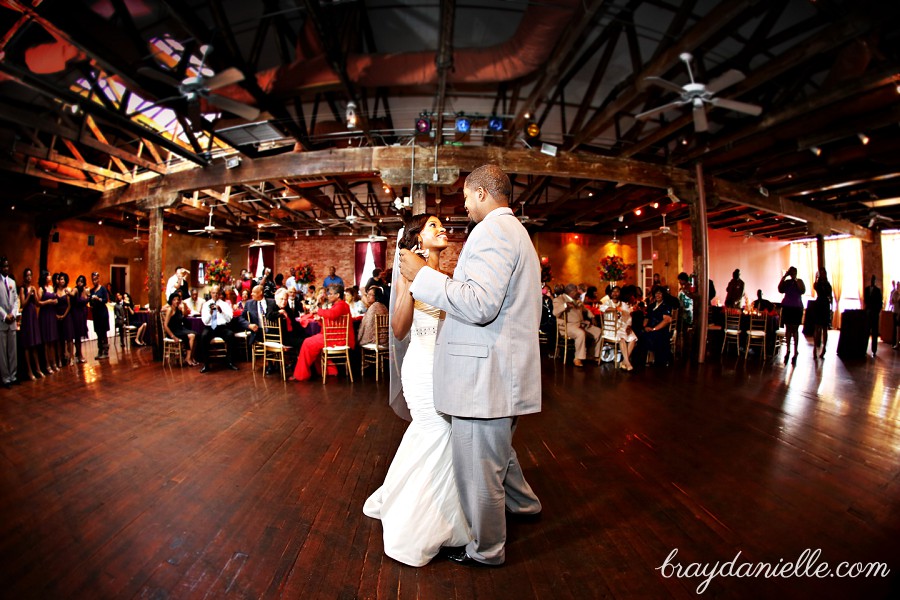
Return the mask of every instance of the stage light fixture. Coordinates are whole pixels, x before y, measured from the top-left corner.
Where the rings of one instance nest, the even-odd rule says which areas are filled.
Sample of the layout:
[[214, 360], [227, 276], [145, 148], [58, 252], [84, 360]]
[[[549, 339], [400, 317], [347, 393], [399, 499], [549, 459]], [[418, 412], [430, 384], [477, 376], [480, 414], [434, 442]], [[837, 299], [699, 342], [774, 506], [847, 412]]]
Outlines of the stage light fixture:
[[867, 145], [870, 141], [870, 138], [864, 133], [858, 133], [858, 137], [863, 145]]
[[821, 156], [822, 152], [821, 148], [817, 146], [813, 146], [809, 148], [812, 153], [816, 156]]
[[528, 137], [533, 139], [539, 137], [541, 131], [540, 126], [536, 123], [532, 122], [527, 125], [526, 129], [526, 133]]
[[492, 116], [488, 122], [488, 129], [494, 132], [498, 132], [502, 131], [503, 127], [503, 121], [500, 117]]
[[636, 216], [640, 216], [642, 213], [642, 209], [639, 208], [635, 210], [634, 213]]
[[420, 134], [426, 134], [430, 132], [432, 125], [430, 119], [423, 115], [416, 121], [415, 125], [416, 131]]
[[456, 132], [462, 134], [466, 134], [470, 132], [471, 128], [471, 120], [464, 116], [458, 116], [455, 123], [455, 128]]

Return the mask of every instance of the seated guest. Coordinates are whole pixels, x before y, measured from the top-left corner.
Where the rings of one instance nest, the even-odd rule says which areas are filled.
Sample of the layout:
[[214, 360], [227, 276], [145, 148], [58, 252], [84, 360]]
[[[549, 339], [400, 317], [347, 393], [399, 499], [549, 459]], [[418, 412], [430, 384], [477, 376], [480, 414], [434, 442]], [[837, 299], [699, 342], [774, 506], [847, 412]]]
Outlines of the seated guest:
[[372, 275], [366, 283], [363, 289], [367, 292], [372, 287], [374, 286], [381, 287], [383, 291], [385, 286], [382, 276], [383, 272], [382, 269], [376, 268], [372, 270]]
[[190, 290], [190, 297], [183, 300], [183, 304], [189, 312], [188, 316], [196, 316], [200, 315], [203, 302], [198, 298], [198, 290], [195, 288]]
[[621, 369], [629, 371], [633, 370], [630, 358], [638, 338], [632, 329], [631, 307], [628, 303], [621, 300], [621, 289], [617, 286], [613, 286], [610, 291], [605, 303], [601, 306], [604, 312], [616, 312], [619, 316], [617, 331], [618, 346], [623, 358], [619, 365]]
[[770, 311], [774, 310], [774, 304], [769, 301], [764, 299], [760, 288], [757, 292], [757, 299], [752, 303], [752, 307], [755, 311], [759, 312], [763, 312]]
[[236, 303], [234, 304], [233, 309], [235, 316], [242, 314], [245, 309], [246, 302], [250, 299], [250, 295], [249, 290], [243, 290], [243, 288], [240, 292], [240, 296]]
[[197, 353], [199, 358], [204, 364], [200, 372], [205, 373], [210, 370], [209, 355], [209, 347], [213, 339], [217, 337], [222, 339], [226, 345], [226, 353], [227, 367], [233, 370], [238, 370], [233, 360], [235, 353], [235, 345], [234, 332], [230, 329], [229, 324], [233, 318], [233, 312], [231, 307], [225, 299], [224, 291], [215, 284], [211, 289], [211, 300], [204, 302], [201, 309], [201, 318], [205, 327], [200, 335]]
[[310, 284], [308, 287], [307, 292], [305, 296], [304, 303], [305, 309], [307, 313], [313, 313], [316, 307], [317, 293], [315, 285]]
[[251, 346], [258, 341], [262, 342], [262, 335], [261, 331], [265, 325], [264, 320], [267, 319], [274, 322], [277, 318], [278, 311], [277, 306], [274, 300], [264, 298], [262, 286], [258, 285], [251, 290], [251, 299], [246, 302], [244, 311], [240, 317], [247, 322], [246, 329], [252, 332], [249, 341]]
[[148, 323], [139, 321], [135, 313], [137, 309], [135, 306], [129, 293], [125, 292], [123, 295], [123, 305], [125, 313], [125, 319], [127, 324], [137, 327], [135, 334], [135, 344], [139, 346], [146, 346], [144, 339]]
[[300, 332], [302, 329], [296, 320], [297, 314], [288, 307], [289, 292], [287, 288], [281, 288], [276, 291], [274, 300], [276, 307], [276, 318], [279, 323], [281, 333], [282, 343], [293, 348], [300, 347], [297, 343], [300, 338]]
[[[320, 353], [324, 345], [324, 334], [320, 333], [306, 338], [303, 342], [293, 375], [290, 379], [298, 381], [308, 380], [313, 374], [313, 367], [318, 361]], [[344, 315], [350, 315], [350, 309], [348, 305], [343, 299], [343, 286], [335, 284], [325, 287], [325, 297], [316, 314], [324, 320], [323, 330], [328, 321], [336, 319]], [[348, 337], [348, 343], [352, 350], [355, 346], [355, 337], [352, 333]], [[330, 303], [332, 308], [323, 308], [325, 303]], [[336, 368], [329, 365], [329, 374], [333, 368], [336, 374]]]
[[163, 320], [163, 326], [165, 335], [172, 339], [179, 339], [188, 347], [187, 358], [187, 362], [189, 366], [195, 366], [199, 364], [194, 358], [195, 333], [188, 327], [184, 324], [184, 314], [181, 308], [182, 299], [178, 291], [171, 293], [168, 299], [168, 306], [162, 309], [164, 315]]
[[669, 326], [672, 322], [671, 309], [665, 302], [662, 290], [658, 289], [655, 294], [653, 303], [647, 312], [645, 328], [640, 337], [640, 343], [644, 352], [653, 352], [655, 366], [667, 366], [671, 361], [671, 339]]
[[564, 287], [564, 293], [556, 297], [553, 302], [554, 307], [553, 312], [555, 317], [565, 320], [568, 337], [575, 341], [575, 353], [574, 366], [579, 367], [583, 366], [582, 361], [586, 358], [587, 334], [595, 341], [594, 358], [599, 364], [600, 360], [600, 352], [602, 344], [599, 343], [602, 331], [585, 318], [585, 311], [583, 303], [578, 299], [578, 286], [570, 283]]
[[361, 318], [366, 311], [366, 305], [362, 300], [359, 291], [359, 287], [353, 286], [345, 291], [344, 298], [350, 307], [351, 311], [351, 315], [354, 320]]
[[385, 304], [383, 291], [381, 287], [376, 285], [369, 288], [367, 292], [367, 299], [369, 306], [361, 320], [357, 338], [360, 345], [372, 343], [387, 344], [387, 340], [388, 332], [386, 327], [381, 333], [381, 339], [375, 340], [375, 317], [378, 315], [388, 315], [388, 310]]
[[121, 292], [116, 292], [115, 297], [115, 301], [113, 309], [114, 319], [114, 324], [120, 340], [120, 347], [125, 348], [125, 326], [127, 322], [123, 296]]

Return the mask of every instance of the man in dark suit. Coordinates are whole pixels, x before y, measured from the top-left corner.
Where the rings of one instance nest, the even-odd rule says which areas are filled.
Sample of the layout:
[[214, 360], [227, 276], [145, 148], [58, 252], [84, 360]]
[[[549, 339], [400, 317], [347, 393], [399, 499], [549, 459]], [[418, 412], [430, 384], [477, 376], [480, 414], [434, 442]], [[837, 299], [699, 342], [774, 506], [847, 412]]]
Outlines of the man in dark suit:
[[863, 297], [866, 314], [866, 332], [867, 338], [871, 336], [871, 348], [873, 357], [876, 357], [879, 332], [879, 326], [880, 314], [883, 307], [883, 297], [882, 290], [876, 284], [876, 275], [871, 275], [870, 285], [865, 288]]
[[252, 332], [249, 341], [251, 347], [257, 341], [262, 339], [262, 329], [264, 326], [264, 319], [268, 319], [272, 321], [276, 321], [278, 312], [275, 300], [263, 297], [263, 288], [260, 284], [251, 289], [251, 299], [247, 301], [242, 317], [247, 321], [247, 329]]

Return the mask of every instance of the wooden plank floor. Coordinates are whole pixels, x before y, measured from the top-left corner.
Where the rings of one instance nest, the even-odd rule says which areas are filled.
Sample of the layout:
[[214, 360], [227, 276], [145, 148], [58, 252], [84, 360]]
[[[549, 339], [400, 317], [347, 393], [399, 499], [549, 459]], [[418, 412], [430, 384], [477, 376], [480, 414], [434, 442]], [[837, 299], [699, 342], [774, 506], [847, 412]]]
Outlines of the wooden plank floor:
[[441, 560], [415, 570], [383, 556], [380, 523], [362, 515], [363, 500], [379, 485], [406, 425], [386, 407], [386, 384], [365, 379], [289, 384], [243, 370], [200, 375], [196, 369], [164, 369], [144, 350], [121, 353], [105, 364], [90, 363], [0, 394], [0, 598], [425, 598], [694, 598], [704, 577], [664, 577], [659, 567], [676, 547], [676, 562], [711, 564], [735, 558], [751, 563], [796, 561], [804, 550], [821, 550], [819, 563], [883, 561], [891, 571], [887, 578], [713, 578], [702, 598], [897, 598], [900, 521], [900, 355], [884, 345], [878, 358], [845, 363], [835, 355], [837, 334], [826, 360], [815, 363], [806, 348], [796, 367], [734, 359], [626, 374], [608, 366], [579, 369], [544, 360], [544, 412], [521, 419], [515, 443], [528, 479], [543, 501], [544, 515], [535, 523], [509, 522], [508, 561], [502, 569], [469, 569]]

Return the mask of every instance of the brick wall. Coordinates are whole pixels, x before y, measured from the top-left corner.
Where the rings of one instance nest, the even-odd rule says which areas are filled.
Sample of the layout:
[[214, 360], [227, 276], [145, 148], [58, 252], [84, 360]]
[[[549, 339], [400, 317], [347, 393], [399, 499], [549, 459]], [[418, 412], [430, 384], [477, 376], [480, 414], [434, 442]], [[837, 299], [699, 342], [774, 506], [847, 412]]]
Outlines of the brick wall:
[[[328, 275], [330, 266], [335, 266], [337, 275], [344, 279], [346, 286], [356, 281], [355, 266], [355, 237], [347, 236], [302, 236], [297, 239], [284, 240], [276, 243], [275, 262], [275, 272], [283, 273], [287, 278], [291, 266], [309, 263], [313, 265], [316, 276], [315, 285], [320, 286], [324, 277]], [[450, 236], [450, 245], [441, 255], [441, 271], [452, 273], [462, 248], [463, 236], [455, 234]], [[386, 267], [390, 268], [393, 263], [396, 236], [387, 238]], [[364, 273], [363, 284], [370, 277], [372, 273]]]

